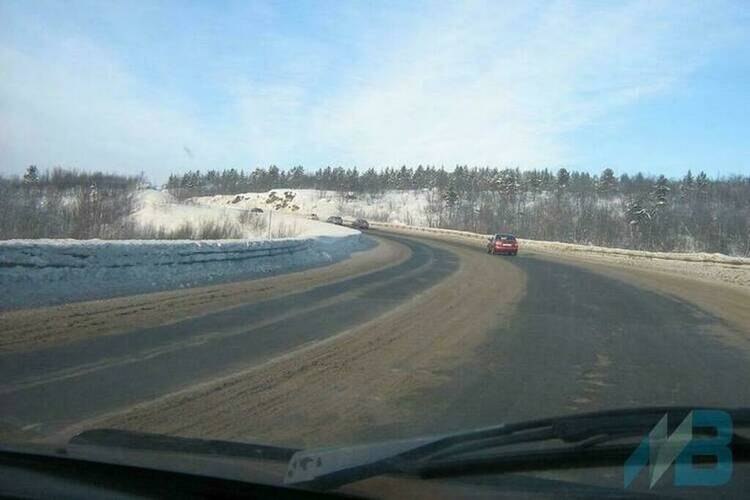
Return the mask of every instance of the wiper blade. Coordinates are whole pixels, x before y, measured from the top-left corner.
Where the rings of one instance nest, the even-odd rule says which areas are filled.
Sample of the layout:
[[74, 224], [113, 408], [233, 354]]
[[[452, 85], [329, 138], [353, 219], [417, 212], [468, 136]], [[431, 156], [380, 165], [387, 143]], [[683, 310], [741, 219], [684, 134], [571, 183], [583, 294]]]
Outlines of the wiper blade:
[[[524, 459], [533, 461], [535, 454], [557, 453], [569, 460], [575, 454], [588, 457], [589, 467], [592, 459], [622, 459], [626, 449], [632, 452], [634, 447], [616, 447], [602, 448], [601, 444], [624, 438], [644, 436], [667, 413], [672, 426], [681, 422], [694, 407], [648, 407], [631, 409], [596, 412], [495, 426], [459, 433], [345, 448], [336, 448], [296, 452], [290, 461], [285, 482], [312, 488], [329, 489], [358, 480], [387, 473], [408, 473], [422, 476], [433, 475], [457, 465], [463, 470], [486, 460], [496, 464], [500, 456], [507, 463]], [[562, 449], [495, 454], [490, 457], [458, 458], [470, 453], [524, 443], [544, 442], [549, 440], [557, 440], [570, 444]], [[713, 408], [729, 413], [736, 427], [750, 426], [750, 408], [739, 409]], [[595, 451], [586, 450], [595, 447]]]
[[[669, 415], [670, 428], [674, 427], [696, 408], [690, 407], [649, 407], [632, 409], [595, 412], [505, 425], [505, 432], [489, 438], [473, 438], [464, 434], [458, 444], [445, 447], [429, 456], [430, 459], [438, 459], [446, 456], [462, 454], [485, 449], [521, 443], [536, 442], [555, 439], [567, 443], [574, 443], [580, 448], [588, 447], [629, 437], [643, 437], [665, 414]], [[735, 426], [741, 427], [750, 424], [750, 408], [738, 409], [723, 409], [711, 408], [729, 413]]]
[[[509, 452], [500, 451], [479, 456], [459, 457], [426, 461], [415, 465], [410, 472], [422, 478], [430, 478], [473, 475], [503, 472], [504, 473], [521, 471], [583, 468], [617, 466], [622, 466], [637, 447], [638, 443], [627, 444], [586, 446], [572, 446], [549, 448], [541, 450]], [[750, 440], [734, 433], [730, 446], [734, 463], [750, 461]], [[693, 462], [711, 464], [715, 463], [714, 457], [707, 455], [696, 455]]]

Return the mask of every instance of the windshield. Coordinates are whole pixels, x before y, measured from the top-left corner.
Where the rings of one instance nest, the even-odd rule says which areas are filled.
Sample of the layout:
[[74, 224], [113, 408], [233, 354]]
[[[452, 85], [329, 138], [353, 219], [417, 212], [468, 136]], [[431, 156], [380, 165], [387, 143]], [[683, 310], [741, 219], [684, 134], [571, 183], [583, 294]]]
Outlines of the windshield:
[[[681, 407], [669, 421], [667, 439], [692, 410], [743, 409], [750, 401], [750, 168], [750, 16], [747, 2], [441, 2], [287, 1], [109, 3], [1, 0], [0, 5], [0, 395], [0, 443], [66, 443], [84, 431], [104, 428], [165, 436], [271, 445], [290, 450], [359, 446], [602, 411]], [[623, 491], [625, 458], [606, 475]], [[596, 475], [589, 467], [565, 480], [590, 483]], [[650, 476], [644, 471], [630, 488], [649, 491]], [[660, 420], [656, 418], [631, 439], [637, 445]], [[513, 452], [549, 446], [524, 439]], [[738, 464], [729, 482], [748, 478]], [[654, 485], [677, 487], [667, 474]]]

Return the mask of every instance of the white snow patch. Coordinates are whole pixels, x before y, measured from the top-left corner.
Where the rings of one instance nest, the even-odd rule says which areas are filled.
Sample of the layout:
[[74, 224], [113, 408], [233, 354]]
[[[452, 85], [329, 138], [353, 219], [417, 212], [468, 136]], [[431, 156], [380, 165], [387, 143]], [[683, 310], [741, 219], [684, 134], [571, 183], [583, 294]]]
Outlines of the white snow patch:
[[197, 197], [190, 200], [201, 205], [215, 207], [231, 206], [244, 209], [259, 208], [266, 211], [272, 208], [265, 203], [271, 191], [280, 196], [287, 190], [295, 194], [293, 204], [299, 207], [297, 211], [286, 210], [285, 213], [295, 213], [304, 217], [314, 214], [322, 220], [334, 215], [356, 218], [360, 217], [373, 221], [404, 223], [416, 225], [426, 225], [427, 221], [425, 215], [431, 194], [430, 190], [403, 191], [395, 190], [387, 191], [381, 194], [351, 193], [309, 189], [287, 189], [281, 188], [264, 192], [251, 192], [234, 195], [221, 195]]
[[[277, 211], [263, 203], [263, 213], [255, 215], [263, 220], [265, 229], [255, 232], [250, 227], [239, 225], [239, 217], [241, 213], [255, 207], [256, 203], [249, 202], [235, 204], [225, 203], [236, 198], [236, 195], [216, 197], [204, 197], [194, 198], [188, 203], [179, 203], [165, 191], [145, 190], [139, 193], [138, 208], [130, 217], [140, 225], [150, 225], [156, 228], [162, 227], [169, 231], [175, 231], [187, 222], [196, 227], [209, 222], [219, 223], [230, 222], [237, 224], [242, 231], [242, 239], [263, 240], [268, 238], [268, 224], [270, 219], [270, 234], [283, 234], [287, 236], [306, 237], [328, 236], [333, 237], [341, 237], [359, 234], [356, 230], [309, 219], [289, 211]], [[263, 201], [267, 198], [268, 193], [264, 193]], [[285, 190], [273, 190], [280, 194]]]

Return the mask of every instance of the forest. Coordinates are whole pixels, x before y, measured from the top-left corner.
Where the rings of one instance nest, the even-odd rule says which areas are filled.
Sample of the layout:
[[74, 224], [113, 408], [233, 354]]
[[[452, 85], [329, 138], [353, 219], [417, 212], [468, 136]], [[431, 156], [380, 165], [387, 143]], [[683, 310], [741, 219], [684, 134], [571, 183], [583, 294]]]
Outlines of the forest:
[[84, 239], [117, 237], [121, 232], [121, 226], [126, 223], [126, 218], [134, 210], [135, 192], [146, 184], [143, 176], [128, 176], [98, 172], [89, 173], [71, 169], [56, 168], [42, 172], [34, 165], [28, 167], [23, 177], [0, 177], [0, 239], [31, 238], [67, 238]]
[[[387, 191], [409, 191], [427, 198], [422, 219], [430, 226], [488, 233], [502, 231], [512, 232], [523, 238], [659, 251], [716, 252], [739, 256], [750, 256], [750, 176], [709, 177], [703, 172], [694, 173], [689, 170], [680, 178], [668, 178], [663, 175], [617, 174], [609, 167], [596, 174], [565, 169], [484, 168], [457, 166], [451, 170], [427, 166], [359, 170], [327, 167], [308, 172], [301, 165], [287, 170], [272, 166], [247, 172], [235, 169], [194, 171], [171, 175], [164, 187], [180, 201], [199, 196], [265, 191], [282, 188], [343, 192], [348, 198], [366, 195], [376, 198]], [[134, 208], [134, 193], [149, 184], [144, 176], [128, 176], [98, 172], [91, 173], [59, 168], [42, 172], [31, 165], [22, 177], [0, 177], [0, 239], [21, 238], [108, 238], [123, 232], [114, 230]]]
[[564, 168], [522, 170], [457, 166], [452, 170], [427, 166], [359, 170], [329, 167], [308, 172], [300, 166], [285, 170], [272, 166], [247, 172], [235, 169], [198, 171], [170, 175], [166, 187], [177, 197], [183, 199], [196, 196], [263, 191], [276, 188], [309, 189], [345, 192], [355, 196], [359, 193], [377, 194], [392, 190], [426, 191], [429, 201], [425, 218], [429, 226], [482, 232], [511, 231], [524, 238], [659, 251], [714, 252], [744, 256], [750, 255], [750, 176], [732, 176], [712, 179], [704, 172], [693, 173], [689, 169], [679, 178], [668, 178], [663, 175], [625, 174], [617, 175], [612, 168], [604, 168], [598, 175]]

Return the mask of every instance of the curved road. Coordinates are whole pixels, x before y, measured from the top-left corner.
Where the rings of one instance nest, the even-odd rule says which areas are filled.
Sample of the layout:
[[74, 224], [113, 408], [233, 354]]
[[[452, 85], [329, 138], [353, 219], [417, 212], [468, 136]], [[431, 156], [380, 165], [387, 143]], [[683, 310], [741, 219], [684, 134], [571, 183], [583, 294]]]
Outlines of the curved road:
[[159, 326], [140, 329], [136, 318], [130, 331], [114, 335], [94, 336], [19, 352], [0, 353], [0, 421], [42, 435], [68, 434], [89, 426], [111, 426], [206, 437], [317, 444], [413, 435], [604, 408], [646, 405], [750, 405], [750, 394], [741, 382], [750, 379], [749, 329], [730, 323], [678, 298], [635, 286], [611, 276], [522, 251], [517, 258], [488, 256], [480, 245], [378, 233], [381, 244], [408, 248], [408, 257], [398, 263], [352, 277]]

